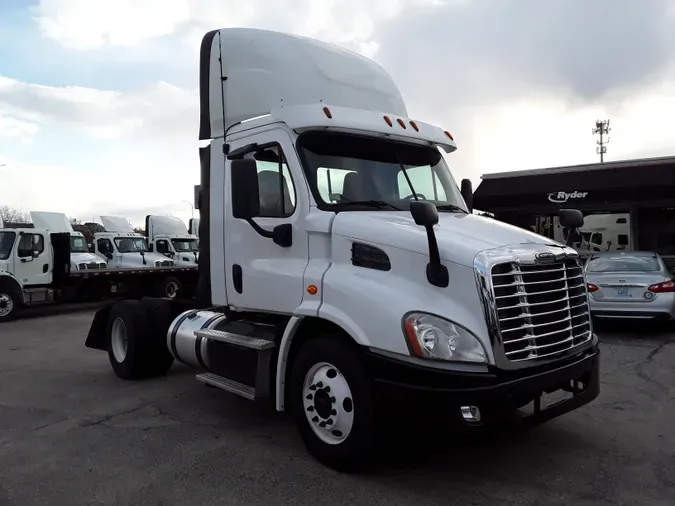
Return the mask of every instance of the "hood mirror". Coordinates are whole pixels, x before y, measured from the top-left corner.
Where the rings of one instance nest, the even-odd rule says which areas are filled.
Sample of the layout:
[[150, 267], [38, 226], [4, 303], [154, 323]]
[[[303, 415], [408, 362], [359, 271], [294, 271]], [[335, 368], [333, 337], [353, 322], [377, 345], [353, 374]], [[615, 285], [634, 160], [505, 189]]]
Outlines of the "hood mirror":
[[447, 268], [441, 263], [438, 245], [433, 227], [439, 222], [438, 210], [433, 203], [426, 201], [410, 201], [410, 212], [416, 224], [425, 227], [428, 241], [429, 257], [429, 262], [426, 269], [427, 278], [430, 284], [443, 288], [449, 286], [449, 274]]

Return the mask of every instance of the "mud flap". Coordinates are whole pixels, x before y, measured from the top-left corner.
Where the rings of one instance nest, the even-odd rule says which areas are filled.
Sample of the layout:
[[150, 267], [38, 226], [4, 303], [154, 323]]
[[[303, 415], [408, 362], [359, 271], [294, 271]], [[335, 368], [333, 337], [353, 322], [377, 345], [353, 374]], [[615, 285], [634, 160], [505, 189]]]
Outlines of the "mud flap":
[[106, 332], [110, 310], [115, 303], [124, 299], [118, 298], [110, 301], [104, 306], [96, 312], [88, 333], [85, 343], [85, 347], [103, 351], [107, 351], [108, 347], [106, 335]]

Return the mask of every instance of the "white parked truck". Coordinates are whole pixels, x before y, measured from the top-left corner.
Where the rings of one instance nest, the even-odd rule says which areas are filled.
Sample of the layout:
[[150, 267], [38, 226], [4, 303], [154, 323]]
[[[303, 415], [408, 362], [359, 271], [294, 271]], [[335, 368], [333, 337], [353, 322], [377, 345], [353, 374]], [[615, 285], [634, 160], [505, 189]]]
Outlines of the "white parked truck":
[[64, 213], [54, 212], [43, 212], [31, 211], [30, 214], [34, 228], [47, 230], [51, 233], [55, 233], [62, 232], [70, 234], [70, 267], [71, 271], [77, 270], [98, 269], [106, 269], [108, 264], [96, 255], [90, 252], [83, 234], [74, 230], [68, 218]]
[[198, 237], [189, 231], [182, 220], [176, 217], [165, 215], [146, 215], [146, 232], [149, 244], [150, 250], [160, 254], [172, 260], [175, 265], [187, 267], [197, 267], [198, 255]]
[[[199, 282], [195, 301], [143, 299], [115, 301], [96, 313], [85, 346], [106, 351], [115, 373], [124, 380], [166, 374], [175, 359], [200, 371], [197, 380], [251, 400], [269, 399], [278, 411], [291, 411], [307, 449], [322, 463], [343, 471], [362, 471], [374, 462], [382, 414], [406, 412], [406, 402], [428, 406], [473, 426], [497, 424], [530, 403], [534, 411], [522, 421], [541, 422], [583, 406], [599, 395], [599, 350], [589, 314], [585, 278], [576, 252], [565, 245], [516, 227], [471, 214], [472, 193], [468, 181], [459, 190], [441, 151], [452, 153], [457, 147], [451, 133], [410, 117], [395, 83], [377, 63], [338, 47], [302, 37], [254, 29], [230, 28], [210, 32], [203, 37], [200, 60], [200, 139], [211, 141], [200, 150], [201, 165]], [[559, 216], [566, 226], [577, 228], [584, 222], [578, 210], [562, 210]], [[542, 395], [565, 391], [567, 399], [546, 407]], [[446, 435], [446, 426], [434, 428]]]

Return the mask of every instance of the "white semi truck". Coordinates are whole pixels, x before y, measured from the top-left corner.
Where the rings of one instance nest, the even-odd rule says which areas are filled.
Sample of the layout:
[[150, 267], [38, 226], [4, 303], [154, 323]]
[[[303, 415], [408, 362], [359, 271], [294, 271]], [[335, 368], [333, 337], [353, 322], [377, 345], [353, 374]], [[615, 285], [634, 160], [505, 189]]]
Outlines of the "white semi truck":
[[198, 237], [187, 229], [183, 221], [176, 217], [165, 215], [146, 215], [146, 232], [150, 250], [162, 255], [172, 260], [175, 265], [186, 267], [197, 267], [198, 257]]
[[[199, 281], [196, 300], [117, 300], [96, 313], [85, 346], [106, 351], [117, 376], [128, 379], [166, 374], [175, 359], [199, 370], [198, 381], [253, 400], [269, 399], [277, 411], [291, 411], [306, 447], [318, 460], [340, 471], [362, 471], [376, 461], [379, 423], [405, 410], [408, 402], [448, 413], [461, 423], [474, 426], [498, 424], [530, 403], [529, 423], [542, 422], [590, 403], [599, 393], [599, 350], [589, 314], [585, 278], [576, 252], [568, 246], [512, 226], [471, 214], [472, 193], [466, 181], [459, 190], [442, 153], [457, 149], [451, 133], [410, 117], [395, 83], [377, 63], [338, 47], [302, 37], [253, 29], [230, 28], [209, 32], [202, 40], [200, 60], [200, 138], [210, 144], [200, 149], [201, 167]], [[561, 210], [564, 225], [577, 229], [584, 221], [577, 210]], [[542, 395], [566, 391], [568, 398], [546, 407]], [[439, 425], [434, 434], [445, 434], [448, 428]]]

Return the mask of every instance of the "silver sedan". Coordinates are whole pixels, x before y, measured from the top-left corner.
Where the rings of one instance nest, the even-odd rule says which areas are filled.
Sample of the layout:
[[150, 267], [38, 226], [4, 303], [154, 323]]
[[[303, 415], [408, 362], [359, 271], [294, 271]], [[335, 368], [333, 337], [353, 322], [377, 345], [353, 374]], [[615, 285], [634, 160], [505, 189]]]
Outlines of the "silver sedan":
[[659, 254], [651, 252], [595, 252], [590, 255], [585, 264], [586, 281], [588, 285], [590, 309], [593, 317], [602, 318], [630, 318], [669, 319], [675, 318], [675, 281]]

